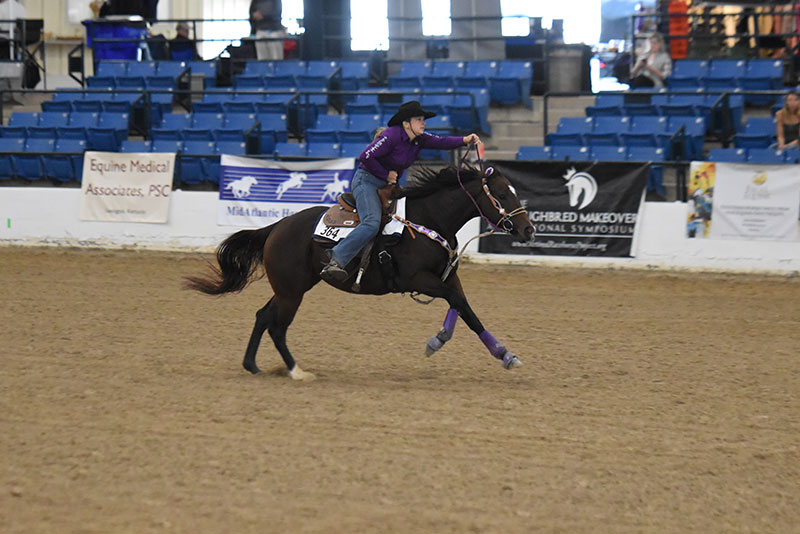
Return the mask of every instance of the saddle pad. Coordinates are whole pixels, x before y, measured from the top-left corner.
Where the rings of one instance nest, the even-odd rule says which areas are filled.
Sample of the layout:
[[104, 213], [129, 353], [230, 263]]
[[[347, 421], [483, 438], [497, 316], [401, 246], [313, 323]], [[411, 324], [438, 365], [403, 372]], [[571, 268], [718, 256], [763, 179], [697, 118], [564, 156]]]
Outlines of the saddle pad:
[[[313, 235], [315, 239], [325, 240], [336, 243], [348, 236], [356, 227], [332, 227], [327, 225], [323, 222], [324, 212], [320, 217], [315, 228]], [[383, 227], [382, 234], [384, 235], [400, 237], [405, 226], [401, 222], [393, 218]], [[396, 199], [396, 209], [395, 214], [401, 218], [405, 218], [405, 208], [406, 198]]]

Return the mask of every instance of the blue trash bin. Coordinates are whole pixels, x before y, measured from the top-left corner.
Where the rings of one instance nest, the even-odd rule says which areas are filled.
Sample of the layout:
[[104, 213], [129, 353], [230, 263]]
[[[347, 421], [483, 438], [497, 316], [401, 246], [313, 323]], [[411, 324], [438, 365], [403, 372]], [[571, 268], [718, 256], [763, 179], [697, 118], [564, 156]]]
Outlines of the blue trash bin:
[[[93, 49], [95, 61], [104, 60], [137, 60], [142, 40], [147, 36], [146, 22], [140, 17], [115, 16], [102, 19], [86, 20], [82, 22], [86, 28], [87, 38], [87, 46]], [[131, 41], [95, 43], [94, 39], [129, 39]]]

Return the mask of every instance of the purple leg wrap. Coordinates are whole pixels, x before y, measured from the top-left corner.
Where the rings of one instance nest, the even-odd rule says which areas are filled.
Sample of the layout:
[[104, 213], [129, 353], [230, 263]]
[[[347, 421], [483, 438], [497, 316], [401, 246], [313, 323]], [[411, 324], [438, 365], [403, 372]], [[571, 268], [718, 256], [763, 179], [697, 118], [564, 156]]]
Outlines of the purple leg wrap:
[[450, 308], [447, 313], [446, 317], [443, 324], [443, 330], [447, 332], [449, 336], [452, 336], [458, 317], [458, 313], [454, 308]]
[[486, 330], [484, 330], [479, 336], [480, 339], [490, 352], [495, 358], [501, 359], [507, 351], [505, 347], [501, 343], [495, 339], [491, 333]]

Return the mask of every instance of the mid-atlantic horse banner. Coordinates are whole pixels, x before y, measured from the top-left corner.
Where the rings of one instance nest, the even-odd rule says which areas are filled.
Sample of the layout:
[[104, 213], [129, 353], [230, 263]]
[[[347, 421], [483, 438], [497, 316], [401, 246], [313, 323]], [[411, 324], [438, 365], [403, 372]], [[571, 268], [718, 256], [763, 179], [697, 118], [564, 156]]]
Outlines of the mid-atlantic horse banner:
[[305, 162], [264, 160], [236, 156], [222, 155], [221, 160], [218, 224], [223, 225], [255, 227], [266, 226], [309, 207], [335, 203], [337, 196], [349, 190], [354, 170], [355, 159], [349, 158]]
[[631, 257], [632, 244], [649, 168], [647, 164], [634, 163], [556, 162], [501, 161], [492, 164], [511, 180], [536, 229], [536, 240], [521, 244], [506, 236], [491, 236], [480, 240], [479, 252], [490, 253], [550, 255]]

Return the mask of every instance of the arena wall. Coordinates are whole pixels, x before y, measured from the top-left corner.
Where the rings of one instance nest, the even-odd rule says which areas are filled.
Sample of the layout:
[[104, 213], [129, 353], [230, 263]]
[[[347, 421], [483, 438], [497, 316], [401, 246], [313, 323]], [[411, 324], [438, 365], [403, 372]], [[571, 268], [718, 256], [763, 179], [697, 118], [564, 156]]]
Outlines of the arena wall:
[[[94, 222], [82, 221], [78, 218], [81, 193], [79, 189], [20, 187], [5, 187], [0, 190], [0, 244], [35, 246], [49, 245], [120, 248], [129, 247], [164, 250], [211, 251], [219, 241], [240, 228], [217, 225], [217, 192], [173, 191], [168, 222], [164, 224]], [[738, 271], [789, 274], [800, 271], [800, 242], [733, 241], [723, 240], [689, 239], [685, 236], [686, 204], [677, 202], [669, 203], [645, 202], [634, 246], [635, 258], [582, 258], [486, 254], [478, 253], [477, 240], [472, 242], [467, 249], [470, 261], [510, 263], [547, 264], [588, 267]], [[458, 235], [461, 244], [478, 233], [478, 222], [477, 218], [466, 225]]]

